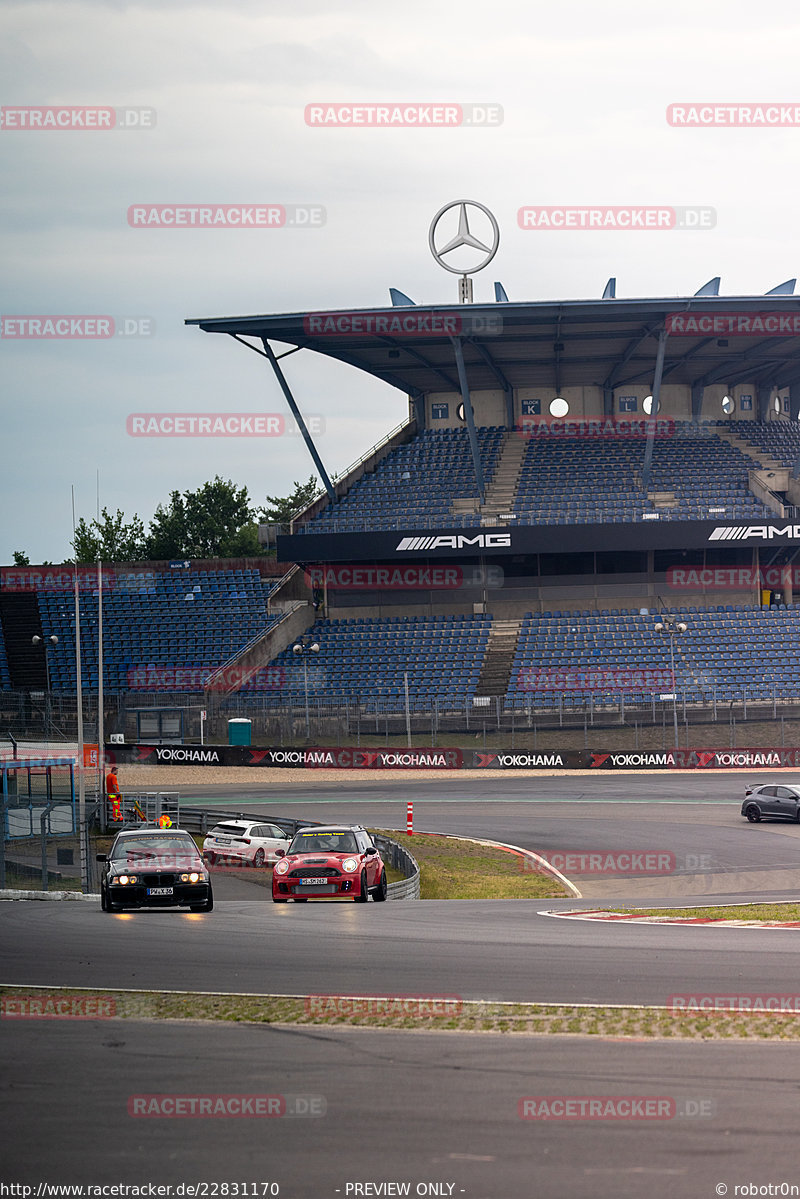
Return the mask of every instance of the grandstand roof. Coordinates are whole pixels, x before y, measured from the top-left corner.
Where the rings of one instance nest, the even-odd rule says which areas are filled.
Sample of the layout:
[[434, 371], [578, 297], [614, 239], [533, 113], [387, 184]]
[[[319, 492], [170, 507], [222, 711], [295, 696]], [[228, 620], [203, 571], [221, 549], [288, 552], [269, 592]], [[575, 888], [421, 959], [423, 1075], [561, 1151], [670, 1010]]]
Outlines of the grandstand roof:
[[800, 297], [760, 296], [546, 301], [460, 306], [423, 306], [190, 319], [185, 322], [210, 332], [274, 341], [312, 350], [344, 362], [412, 395], [460, 389], [449, 333], [455, 330], [464, 340], [464, 353], [471, 389], [535, 387], [561, 389], [568, 386], [591, 385], [617, 388], [652, 381], [660, 330], [669, 328], [662, 382], [705, 385], [720, 382], [732, 387], [740, 380], [780, 388], [800, 379]]

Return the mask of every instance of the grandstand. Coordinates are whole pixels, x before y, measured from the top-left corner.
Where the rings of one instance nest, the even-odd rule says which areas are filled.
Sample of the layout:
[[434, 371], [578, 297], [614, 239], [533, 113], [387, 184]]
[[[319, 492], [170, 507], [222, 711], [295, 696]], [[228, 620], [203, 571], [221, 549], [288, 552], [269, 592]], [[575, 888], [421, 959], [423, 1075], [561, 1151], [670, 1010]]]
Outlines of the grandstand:
[[[219, 691], [219, 711], [296, 713], [304, 708], [397, 712], [409, 709], [469, 713], [488, 704], [497, 717], [637, 706], [643, 714], [679, 694], [682, 704], [800, 703], [800, 575], [794, 565], [800, 541], [800, 341], [763, 332], [772, 313], [800, 324], [797, 302], [788, 286], [768, 296], [723, 298], [711, 293], [671, 300], [603, 300], [472, 306], [471, 331], [462, 336], [369, 332], [372, 313], [334, 314], [333, 333], [320, 334], [308, 313], [189, 321], [208, 332], [260, 343], [296, 418], [300, 412], [271, 348], [272, 340], [343, 361], [408, 394], [409, 419], [332, 483], [312, 438], [306, 438], [326, 492], [277, 536], [278, 576], [267, 580], [257, 568], [147, 566], [104, 596], [105, 688], [117, 695], [175, 692], [203, 702]], [[44, 590], [35, 596], [36, 631], [59, 638], [49, 657], [51, 690], [67, 694], [74, 688], [74, 611], [69, 594]], [[4, 689], [43, 685], [24, 676], [10, 598], [0, 588], [0, 683]], [[89, 689], [97, 685], [97, 595], [84, 595], [84, 665]], [[667, 639], [656, 627], [663, 612], [677, 614], [687, 630]], [[312, 661], [293, 652], [300, 636], [320, 646]], [[453, 340], [459, 342], [465, 371], [457, 370]]]

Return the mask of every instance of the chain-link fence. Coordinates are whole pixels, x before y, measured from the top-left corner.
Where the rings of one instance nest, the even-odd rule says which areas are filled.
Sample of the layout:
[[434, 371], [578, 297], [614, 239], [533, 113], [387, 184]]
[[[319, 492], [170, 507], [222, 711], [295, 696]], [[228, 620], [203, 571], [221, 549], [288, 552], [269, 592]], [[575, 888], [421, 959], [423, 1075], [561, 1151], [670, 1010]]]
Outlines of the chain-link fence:
[[[774, 684], [720, 694], [709, 688], [699, 700], [696, 692], [677, 690], [669, 695], [534, 693], [513, 707], [505, 697], [493, 696], [478, 699], [444, 695], [420, 700], [377, 691], [361, 696], [316, 693], [301, 702], [282, 702], [280, 695], [244, 693], [226, 696], [197, 693], [131, 692], [107, 695], [104, 704], [105, 742], [123, 738], [127, 744], [228, 744], [230, 719], [248, 719], [252, 745], [450, 745], [521, 748], [586, 747], [604, 729], [604, 741], [620, 748], [719, 746], [800, 746], [800, 697], [787, 694]], [[46, 742], [50, 754], [72, 745], [77, 737], [77, 704], [75, 694], [54, 693], [48, 706], [27, 692], [0, 691], [0, 753], [11, 754], [13, 739]], [[84, 740], [91, 743], [97, 738], [97, 696], [84, 695]]]

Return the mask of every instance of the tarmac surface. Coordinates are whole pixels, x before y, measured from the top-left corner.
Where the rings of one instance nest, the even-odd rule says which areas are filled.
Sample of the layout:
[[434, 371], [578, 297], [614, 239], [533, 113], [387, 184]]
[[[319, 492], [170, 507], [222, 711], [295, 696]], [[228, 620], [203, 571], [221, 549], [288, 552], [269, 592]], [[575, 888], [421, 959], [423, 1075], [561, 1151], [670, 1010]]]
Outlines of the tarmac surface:
[[[281, 1196], [428, 1194], [504, 1199], [508, 1196], [706, 1196], [740, 1185], [800, 1185], [794, 1136], [800, 1044], [646, 1042], [311, 1027], [234, 1026], [222, 1024], [0, 1019], [0, 1117], [4, 1125], [4, 1178], [13, 1182], [105, 1183], [277, 1182]], [[626, 925], [552, 919], [543, 911], [640, 903], [796, 898], [800, 881], [800, 827], [787, 823], [748, 824], [739, 814], [745, 781], [769, 781], [761, 774], [452, 778], [326, 782], [322, 777], [277, 783], [182, 785], [182, 802], [194, 806], [404, 829], [407, 800], [414, 799], [415, 828], [492, 838], [550, 855], [575, 855], [584, 872], [568, 870], [584, 900], [272, 905], [269, 889], [224, 874], [216, 878], [214, 913], [146, 912], [108, 916], [96, 904], [0, 903], [1, 981], [27, 986], [119, 987], [296, 994], [393, 994], [574, 1003], [667, 1004], [673, 994], [799, 994], [800, 930]], [[139, 1117], [128, 1113], [131, 1095], [272, 1095], [324, 1098], [325, 1114], [268, 1119]], [[520, 1099], [540, 1097], [654, 1097], [675, 1102], [665, 1118], [520, 1119]], [[659, 854], [668, 868], [655, 875], [630, 874], [630, 854]], [[408, 1185], [409, 1190], [363, 1189], [367, 1183]]]

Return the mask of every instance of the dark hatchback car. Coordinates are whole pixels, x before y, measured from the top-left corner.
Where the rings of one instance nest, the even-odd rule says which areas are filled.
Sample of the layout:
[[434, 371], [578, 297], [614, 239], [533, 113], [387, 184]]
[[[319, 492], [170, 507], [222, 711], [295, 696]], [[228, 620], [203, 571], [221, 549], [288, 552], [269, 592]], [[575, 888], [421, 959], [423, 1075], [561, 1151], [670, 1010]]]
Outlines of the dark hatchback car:
[[105, 912], [115, 912], [127, 908], [188, 906], [192, 912], [210, 912], [213, 908], [213, 892], [208, 870], [194, 841], [188, 832], [178, 829], [137, 829], [118, 832], [108, 854], [97, 854], [97, 860], [105, 864], [101, 885], [101, 906]]
[[745, 796], [740, 813], [752, 823], [758, 822], [764, 817], [782, 818], [800, 822], [800, 783], [774, 783], [746, 787]]

